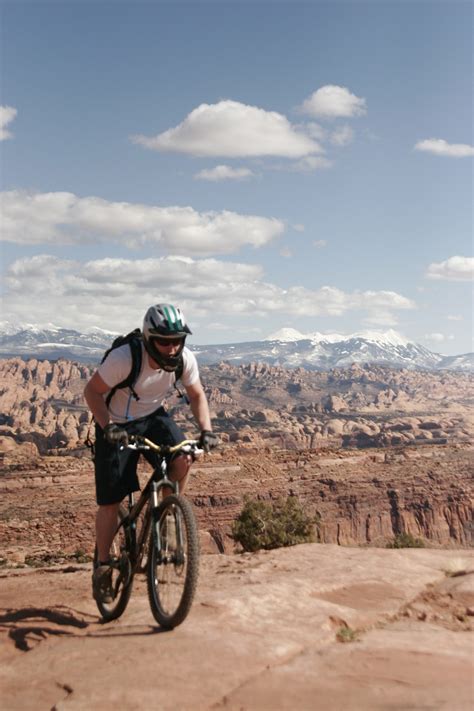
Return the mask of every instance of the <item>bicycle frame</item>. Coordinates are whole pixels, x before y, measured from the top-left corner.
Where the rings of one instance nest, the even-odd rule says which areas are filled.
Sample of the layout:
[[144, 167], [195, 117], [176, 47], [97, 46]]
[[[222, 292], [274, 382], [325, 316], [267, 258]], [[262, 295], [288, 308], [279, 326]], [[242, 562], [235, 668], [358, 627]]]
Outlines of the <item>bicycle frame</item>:
[[[179, 483], [169, 479], [168, 474], [169, 457], [191, 444], [195, 444], [195, 440], [187, 440], [174, 447], [162, 448], [146, 438], [136, 438], [136, 442], [129, 443], [128, 448], [141, 452], [148, 450], [153, 450], [158, 454], [159, 460], [143, 489], [137, 502], [135, 504], [133, 491], [128, 497], [128, 506], [129, 510], [126, 516], [117, 527], [117, 531], [122, 527], [130, 530], [132, 539], [132, 574], [144, 570], [141, 564], [149, 534], [153, 510], [159, 506], [159, 492], [164, 488], [171, 488], [174, 494], [179, 494]], [[136, 535], [136, 524], [143, 509], [148, 506], [144, 514], [143, 524], [137, 542]], [[153, 531], [154, 538], [159, 550], [161, 549], [160, 528], [157, 524]], [[176, 529], [178, 546], [182, 546], [182, 535], [180, 519], [178, 517]]]
[[[112, 544], [113, 554], [110, 558], [110, 577], [113, 593], [111, 602], [95, 599], [105, 622], [117, 619], [124, 611], [130, 598], [135, 573], [145, 573], [149, 600], [152, 614], [160, 626], [170, 629], [183, 622], [191, 607], [197, 583], [199, 568], [199, 543], [195, 517], [190, 502], [179, 493], [179, 483], [172, 481], [168, 475], [168, 469], [174, 455], [180, 452], [195, 457], [203, 452], [197, 440], [186, 440], [174, 446], [158, 445], [143, 437], [135, 436], [127, 446], [139, 452], [154, 451], [157, 455], [157, 459], [147, 458], [153, 470], [136, 502], [132, 493], [128, 498], [128, 512], [121, 505], [118, 512], [119, 522], [115, 530]], [[166, 494], [161, 501], [161, 492]]]

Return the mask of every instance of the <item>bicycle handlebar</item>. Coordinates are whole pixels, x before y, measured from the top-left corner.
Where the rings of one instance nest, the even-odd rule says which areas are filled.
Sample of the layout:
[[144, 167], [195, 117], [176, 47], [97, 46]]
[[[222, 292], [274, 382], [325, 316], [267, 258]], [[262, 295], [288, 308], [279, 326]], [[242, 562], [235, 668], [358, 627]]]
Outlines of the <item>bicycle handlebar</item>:
[[136, 435], [131, 435], [127, 448], [140, 451], [151, 450], [161, 454], [172, 454], [181, 451], [198, 455], [202, 454], [204, 450], [198, 446], [200, 441], [192, 439], [184, 440], [176, 445], [172, 446], [168, 445], [159, 445], [145, 437]]

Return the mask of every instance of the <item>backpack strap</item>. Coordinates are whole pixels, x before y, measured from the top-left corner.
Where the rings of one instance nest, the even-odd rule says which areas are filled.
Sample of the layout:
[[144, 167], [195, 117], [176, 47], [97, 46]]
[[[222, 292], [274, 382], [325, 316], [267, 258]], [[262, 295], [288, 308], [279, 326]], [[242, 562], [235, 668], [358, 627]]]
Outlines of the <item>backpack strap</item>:
[[142, 364], [142, 342], [138, 332], [127, 342], [130, 348], [132, 363], [130, 372], [127, 377], [112, 388], [109, 392], [105, 401], [107, 406], [108, 407], [113, 396], [118, 389], [126, 388], [130, 388], [133, 396], [137, 401], [140, 399], [135, 390], [134, 387], [140, 373]]
[[189, 399], [185, 393], [181, 389], [177, 384], [177, 383], [181, 378], [183, 374], [184, 368], [184, 359], [181, 353], [178, 366], [175, 372], [175, 378], [174, 387], [178, 394], [178, 397], [184, 400], [189, 405]]
[[175, 372], [175, 383], [179, 380], [180, 380], [183, 374], [184, 368], [184, 360], [182, 355], [181, 353], [179, 361], [178, 366]]

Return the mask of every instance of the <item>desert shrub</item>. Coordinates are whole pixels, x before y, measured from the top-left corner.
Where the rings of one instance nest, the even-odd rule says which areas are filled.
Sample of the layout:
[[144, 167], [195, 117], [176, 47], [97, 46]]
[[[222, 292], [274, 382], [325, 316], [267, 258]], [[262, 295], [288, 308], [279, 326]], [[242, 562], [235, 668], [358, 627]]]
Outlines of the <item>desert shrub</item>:
[[346, 624], [345, 624], [340, 627], [336, 633], [336, 638], [338, 642], [344, 643], [348, 643], [357, 641], [359, 637], [359, 632], [353, 629]]
[[314, 540], [314, 519], [305, 511], [297, 498], [292, 496], [271, 502], [261, 501], [250, 499], [246, 499], [241, 513], [235, 520], [232, 527], [232, 536], [242, 547], [245, 551], [252, 552], [262, 549], [268, 550], [280, 547], [290, 546]]
[[61, 565], [73, 561], [79, 563], [86, 563], [91, 562], [92, 557], [81, 548], [77, 548], [74, 553], [66, 553], [62, 551], [39, 553], [25, 556], [25, 565], [36, 568], [57, 565]]
[[74, 553], [70, 555], [70, 558], [74, 560], [78, 563], [88, 563], [92, 561], [92, 556], [83, 549], [81, 548], [77, 548]]
[[425, 548], [425, 543], [422, 539], [414, 537], [411, 533], [401, 533], [397, 534], [391, 542], [387, 544], [386, 548]]

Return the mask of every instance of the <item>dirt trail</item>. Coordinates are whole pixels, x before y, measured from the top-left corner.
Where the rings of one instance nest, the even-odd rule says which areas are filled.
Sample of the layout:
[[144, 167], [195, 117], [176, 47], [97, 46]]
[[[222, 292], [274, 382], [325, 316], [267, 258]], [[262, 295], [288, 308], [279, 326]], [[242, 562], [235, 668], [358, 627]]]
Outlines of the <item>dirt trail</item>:
[[0, 591], [0, 685], [3, 711], [129, 710], [140, 708], [189, 711], [217, 709], [256, 711], [286, 709], [294, 711], [353, 709], [443, 709], [457, 711], [473, 708], [473, 684], [474, 557], [471, 551], [368, 549], [311, 544], [255, 554], [203, 556], [198, 594], [188, 620], [173, 632], [161, 632], [155, 625], [148, 606], [144, 581], [138, 579], [129, 606], [121, 619], [107, 625], [100, 624], [90, 593], [90, 570], [82, 565], [36, 570], [3, 570]]

